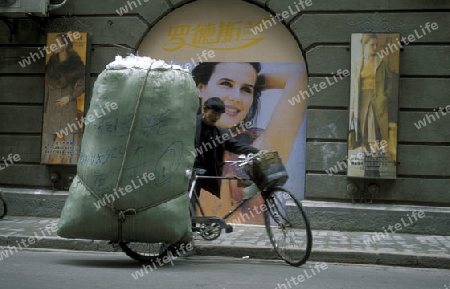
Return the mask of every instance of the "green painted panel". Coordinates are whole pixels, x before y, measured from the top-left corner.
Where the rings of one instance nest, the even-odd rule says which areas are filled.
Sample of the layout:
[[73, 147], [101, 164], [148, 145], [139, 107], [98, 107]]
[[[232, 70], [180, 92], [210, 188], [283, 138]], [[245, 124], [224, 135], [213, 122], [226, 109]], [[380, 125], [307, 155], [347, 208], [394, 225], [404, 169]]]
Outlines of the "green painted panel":
[[342, 70], [346, 69], [350, 71], [350, 45], [346, 46], [338, 46], [334, 45], [330, 46], [320, 45], [311, 49], [306, 52], [306, 60], [308, 64], [308, 69], [309, 75], [322, 74], [328, 75], [332, 72], [336, 72], [340, 69]]
[[[431, 113], [399, 111], [399, 141], [418, 142], [450, 142], [450, 131], [448, 128], [450, 124], [450, 113], [439, 118], [435, 117], [435, 122], [432, 116], [427, 117], [425, 116], [436, 113]], [[308, 109], [307, 138], [312, 139], [335, 139], [346, 140], [348, 129], [348, 110], [318, 109]], [[419, 129], [416, 126], [420, 120], [427, 123]], [[442, 107], [446, 104], [442, 102]]]
[[[450, 8], [450, 3], [445, 1], [439, 1], [425, 2], [421, 0], [404, 0], [394, 1], [384, 0], [372, 1], [350, 0], [341, 1], [327, 0], [312, 0], [313, 4], [311, 7], [315, 11], [350, 11], [348, 12], [367, 10], [371, 11], [400, 10], [425, 10], [448, 9]], [[288, 0], [278, 0], [269, 2], [283, 2], [285, 7], [292, 5], [294, 1]]]
[[[41, 56], [37, 47], [22, 47], [18, 48], [8, 47], [0, 47], [0, 73], [9, 73], [7, 74], [16, 73], [44, 73], [45, 69], [45, 64], [44, 57]], [[28, 62], [23, 62], [25, 60]], [[22, 65], [18, 63], [22, 63]]]
[[326, 174], [306, 174], [305, 189], [305, 199], [311, 200], [316, 199], [332, 199], [347, 200], [351, 200], [352, 196], [347, 192], [347, 186], [350, 182], [346, 176], [329, 176]]
[[36, 187], [50, 186], [50, 174], [47, 166], [41, 165], [30, 165], [28, 164], [24, 165], [19, 163], [8, 167], [1, 172], [0, 177], [0, 183], [7, 185], [31, 186]]
[[56, 189], [62, 190], [64, 186], [67, 186], [67, 177], [71, 174], [76, 174], [76, 166], [65, 166], [51, 165], [53, 166], [34, 164], [22, 164], [18, 163], [4, 169], [0, 175], [0, 184], [23, 187], [26, 186], [34, 188], [53, 188], [52, 184], [50, 181], [50, 173], [58, 173], [61, 177], [61, 181], [55, 184]]
[[[136, 48], [142, 36], [148, 29], [148, 25], [141, 20], [138, 16], [117, 16], [99, 17], [87, 17], [65, 18], [53, 18], [46, 27], [46, 32], [77, 31], [89, 32], [91, 36], [91, 44], [114, 44], [127, 45], [132, 48]], [[0, 43], [19, 44], [45, 45], [46, 41], [46, 34], [39, 29], [37, 23], [28, 19], [17, 19], [17, 26], [19, 33], [13, 34], [12, 42], [9, 41], [9, 28], [5, 25], [0, 25]]]
[[448, 56], [450, 53], [450, 45], [444, 46], [409, 46], [405, 47], [404, 52], [400, 54], [400, 73], [402, 76], [409, 75], [450, 76], [450, 59]]
[[399, 89], [399, 108], [422, 108], [431, 109], [438, 108], [444, 104], [450, 104], [449, 94], [450, 88], [450, 78], [445, 79], [421, 78], [400, 78]]
[[73, 31], [88, 32], [90, 35], [90, 40], [92, 44], [97, 45], [117, 44], [127, 46], [134, 48], [137, 47], [141, 37], [148, 30], [148, 25], [136, 16], [117, 16], [87, 17], [77, 17], [76, 20], [71, 21], [67, 18], [59, 18], [53, 19], [49, 26], [48, 31], [52, 31], [56, 32], [61, 31]]
[[23, 19], [19, 18], [14, 20], [15, 22], [15, 34], [13, 30], [12, 36], [10, 34], [10, 30], [8, 26], [4, 24], [0, 25], [0, 43], [5, 44], [44, 44], [46, 37], [45, 33], [40, 29], [36, 22], [29, 19]]
[[448, 161], [450, 158], [450, 146], [435, 146], [413, 145], [400, 145], [398, 148], [398, 159], [400, 163], [398, 167], [398, 175], [433, 176], [450, 178], [450, 162]]
[[0, 133], [40, 133], [42, 128], [43, 110], [43, 106], [30, 106], [8, 105], [0, 105], [0, 113], [2, 120], [0, 123]]
[[399, 178], [394, 180], [390, 180], [366, 181], [362, 179], [349, 179], [345, 176], [331, 176], [320, 174], [308, 174], [306, 177], [306, 191], [305, 193], [306, 199], [327, 199], [344, 200], [351, 201], [351, 196], [347, 191], [347, 184], [351, 182], [358, 186], [358, 192], [355, 196], [357, 200], [368, 184], [375, 183], [380, 186], [380, 192], [376, 200], [409, 202], [416, 203], [431, 203], [450, 204], [450, 194], [447, 192], [450, 185], [450, 179]]
[[[450, 104], [448, 93], [450, 86], [450, 79], [436, 78], [400, 78], [399, 83], [399, 108], [412, 108], [433, 109], [441, 107], [445, 104]], [[309, 108], [319, 106], [347, 108], [349, 103], [350, 83], [350, 78], [345, 78], [336, 82], [329, 75], [328, 80], [333, 84], [309, 97], [308, 104]], [[309, 77], [309, 86], [312, 87], [316, 83], [316, 87], [322, 82], [327, 82], [327, 77]], [[308, 97], [305, 93], [305, 99]]]
[[0, 103], [24, 103], [43, 104], [44, 100], [45, 87], [44, 80], [44, 76], [6, 76], [4, 77], [0, 77], [0, 86], [2, 89], [0, 92]]
[[[450, 142], [450, 110], [447, 112], [426, 112], [428, 113], [420, 112], [401, 112], [399, 119], [399, 141], [420, 142]], [[439, 107], [447, 107], [450, 109], [450, 99], [446, 99], [448, 101], [440, 103]]]
[[[405, 176], [423, 176], [446, 177], [450, 177], [450, 164], [442, 160], [450, 158], [450, 146], [411, 145], [398, 145], [397, 149], [399, 166], [397, 168], [397, 174]], [[322, 171], [328, 175], [327, 171], [331, 174], [330, 168], [334, 168], [340, 172], [346, 173], [347, 163], [345, 159], [347, 156], [347, 142], [336, 143], [324, 142], [308, 142], [306, 148], [306, 171]]]
[[[424, 13], [416, 12], [412, 13], [408, 12], [400, 12], [366, 13], [350, 14], [346, 13], [338, 14], [310, 14], [304, 15], [293, 21], [290, 27], [299, 40], [302, 46], [306, 49], [314, 44], [335, 43], [349, 44], [351, 41], [351, 33], [359, 33], [368, 31], [385, 32], [399, 32], [402, 38], [411, 35], [415, 36], [414, 44], [421, 43], [438, 43], [447, 42], [450, 37], [450, 30], [446, 29], [450, 24], [450, 12], [436, 12]], [[427, 22], [432, 23], [436, 21], [438, 28], [434, 30], [430, 27], [424, 28]], [[314, 27], [314, 29], [305, 29], [305, 27]], [[339, 2], [339, 6], [342, 6], [343, 2]]]
[[[336, 82], [330, 72], [330, 77], [310, 77], [308, 84], [313, 90], [314, 94], [308, 91], [310, 96], [308, 100], [308, 107], [322, 106], [331, 107], [338, 107], [347, 108], [349, 103], [350, 83], [349, 78], [342, 78], [336, 77], [337, 81]], [[327, 89], [320, 89], [319, 85], [324, 81], [327, 85]], [[314, 91], [314, 87], [318, 88], [319, 92]], [[304, 93], [305, 99], [308, 98], [308, 95]], [[335, 73], [336, 71], [332, 72]]]
[[302, 1], [270, 1], [267, 6], [277, 14], [279, 19], [283, 19], [284, 23], [289, 23], [293, 18], [297, 17], [305, 12], [309, 12], [310, 11], [315, 10], [314, 4], [314, 0], [306, 0]]
[[347, 143], [339, 142], [307, 142], [306, 147], [306, 171], [322, 171], [324, 172], [331, 167], [337, 166], [339, 169], [338, 163], [340, 161], [342, 169], [338, 171], [346, 173], [346, 165], [345, 158], [347, 155]]
[[91, 73], [100, 73], [107, 67], [105, 66], [113, 61], [114, 61], [116, 55], [120, 55], [124, 57], [129, 53], [129, 50], [127, 49], [115, 47], [95, 47], [92, 52], [91, 55]]
[[51, 15], [101, 15], [110, 14], [120, 16], [118, 15], [138, 14], [150, 23], [154, 22], [167, 12], [170, 8], [166, 0], [132, 0], [128, 1], [120, 0], [113, 0], [103, 1], [81, 0], [69, 1], [62, 7], [51, 12]]
[[[405, 47], [403, 52], [400, 53], [400, 76], [412, 75], [421, 76], [448, 76], [450, 72], [450, 58], [446, 56], [450, 55], [450, 46], [419, 45], [411, 46]], [[319, 74], [330, 74], [331, 71], [335, 72], [339, 69], [349, 69], [350, 65], [350, 52], [349, 45], [345, 46], [329, 46], [321, 45], [309, 50], [306, 54], [306, 62], [307, 60], [310, 75]]]
[[24, 162], [28, 163], [33, 162], [40, 162], [41, 136], [13, 135], [0, 135], [0, 157], [5, 157], [10, 154], [16, 154], [20, 155], [20, 162]]
[[320, 139], [338, 139], [345, 140], [347, 139], [348, 125], [348, 110], [339, 110], [317, 109], [309, 109], [307, 117], [307, 139], [315, 138]]

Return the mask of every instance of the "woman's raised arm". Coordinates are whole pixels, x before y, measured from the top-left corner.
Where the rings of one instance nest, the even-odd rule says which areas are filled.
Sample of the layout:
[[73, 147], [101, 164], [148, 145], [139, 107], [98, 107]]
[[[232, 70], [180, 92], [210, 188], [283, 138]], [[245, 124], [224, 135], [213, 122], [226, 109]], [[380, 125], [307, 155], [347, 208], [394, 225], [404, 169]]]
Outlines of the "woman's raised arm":
[[[254, 141], [253, 145], [259, 149], [272, 150], [277, 150], [284, 163], [288, 160], [293, 144], [304, 119], [307, 106], [307, 84], [308, 80], [306, 67], [305, 63], [292, 63], [276, 67], [276, 70], [261, 74], [264, 79], [264, 83], [263, 90], [274, 89], [282, 89], [282, 95], [274, 110], [269, 123], [263, 134]], [[288, 101], [292, 98], [297, 96], [300, 93], [300, 102], [294, 102], [294, 106]], [[305, 99], [303, 101], [301, 92], [304, 92]]]

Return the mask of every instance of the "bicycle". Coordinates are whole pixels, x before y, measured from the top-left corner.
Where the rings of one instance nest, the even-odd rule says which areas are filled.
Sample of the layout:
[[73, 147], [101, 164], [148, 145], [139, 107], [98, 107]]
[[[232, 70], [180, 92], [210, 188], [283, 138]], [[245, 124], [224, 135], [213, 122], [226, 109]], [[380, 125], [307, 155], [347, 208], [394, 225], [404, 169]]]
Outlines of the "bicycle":
[[[256, 189], [248, 187], [242, 200], [238, 203], [223, 217], [213, 216], [206, 216], [195, 191], [197, 180], [202, 179], [209, 179], [234, 180], [245, 183], [252, 180], [252, 160], [262, 155], [258, 154], [248, 156], [232, 163], [240, 166], [244, 166], [249, 174], [250, 178], [244, 179], [236, 176], [224, 177], [218, 177], [204, 176], [205, 170], [193, 169], [189, 190], [189, 196], [199, 208], [200, 216], [197, 215], [197, 211], [191, 202], [190, 206], [192, 223], [200, 226], [193, 226], [192, 231], [198, 233], [204, 240], [211, 241], [217, 239], [223, 230], [227, 233], [233, 232], [233, 226], [225, 221], [247, 202], [261, 194], [265, 205], [264, 215], [265, 227], [271, 243], [279, 257], [291, 266], [299, 266], [305, 263], [310, 256], [312, 245], [312, 235], [309, 220], [300, 202], [287, 190], [279, 186], [267, 184], [260, 189]], [[162, 259], [166, 256], [172, 257], [178, 254], [179, 245], [156, 243], [157, 244], [139, 243], [119, 242], [119, 245], [128, 256], [143, 263], [154, 262], [157, 258]]]
[[0, 219], [2, 219], [6, 216], [7, 212], [7, 205], [5, 199], [4, 199], [2, 190], [0, 188]]

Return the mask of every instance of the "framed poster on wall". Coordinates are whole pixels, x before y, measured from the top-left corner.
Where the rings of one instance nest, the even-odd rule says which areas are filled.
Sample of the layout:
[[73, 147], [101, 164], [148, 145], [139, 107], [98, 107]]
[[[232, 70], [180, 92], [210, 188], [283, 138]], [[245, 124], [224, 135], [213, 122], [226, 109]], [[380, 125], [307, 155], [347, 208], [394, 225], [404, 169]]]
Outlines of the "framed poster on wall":
[[351, 38], [351, 85], [349, 111], [348, 146], [348, 165], [347, 176], [351, 177], [372, 178], [382, 178], [391, 179], [396, 178], [397, 150], [398, 104], [399, 57], [400, 51], [400, 33], [354, 33]]
[[88, 34], [85, 32], [61, 32], [59, 33], [48, 33], [46, 45], [44, 48], [46, 54], [45, 93], [42, 136], [41, 155], [41, 163], [46, 164], [61, 164], [76, 165], [80, 153], [83, 130], [83, 118], [85, 103], [86, 76], [87, 72], [86, 64], [89, 49], [88, 44]]

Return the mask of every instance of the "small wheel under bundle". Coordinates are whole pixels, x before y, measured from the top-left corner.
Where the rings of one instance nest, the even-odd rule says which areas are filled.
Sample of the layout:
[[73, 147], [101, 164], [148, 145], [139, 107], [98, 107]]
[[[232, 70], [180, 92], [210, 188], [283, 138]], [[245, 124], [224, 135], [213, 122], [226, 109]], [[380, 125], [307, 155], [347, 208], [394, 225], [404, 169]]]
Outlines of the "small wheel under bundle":
[[155, 264], [168, 263], [167, 258], [168, 256], [171, 263], [175, 259], [182, 256], [189, 255], [189, 252], [193, 250], [193, 246], [192, 242], [187, 242], [175, 245], [168, 244], [164, 243], [151, 243], [129, 242], [119, 242], [118, 244], [125, 253], [125, 254], [133, 259], [145, 264]]
[[163, 243], [150, 243], [128, 242], [119, 242], [119, 245], [125, 254], [133, 259], [138, 261], [142, 263], [148, 264], [157, 261], [157, 258], [161, 259], [167, 255], [167, 250], [168, 246]]
[[221, 230], [222, 231], [219, 225], [219, 224], [214, 223], [212, 224], [208, 224], [202, 225], [199, 229], [200, 236], [204, 239], [210, 241], [217, 239], [221, 234]]

